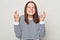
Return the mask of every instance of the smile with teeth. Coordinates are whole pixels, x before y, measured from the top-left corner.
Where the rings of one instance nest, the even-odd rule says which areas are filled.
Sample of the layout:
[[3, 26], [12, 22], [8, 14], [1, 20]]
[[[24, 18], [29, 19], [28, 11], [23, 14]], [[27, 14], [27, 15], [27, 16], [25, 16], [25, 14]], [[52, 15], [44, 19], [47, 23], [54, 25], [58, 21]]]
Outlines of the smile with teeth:
[[29, 10], [28, 12], [33, 13], [33, 10]]

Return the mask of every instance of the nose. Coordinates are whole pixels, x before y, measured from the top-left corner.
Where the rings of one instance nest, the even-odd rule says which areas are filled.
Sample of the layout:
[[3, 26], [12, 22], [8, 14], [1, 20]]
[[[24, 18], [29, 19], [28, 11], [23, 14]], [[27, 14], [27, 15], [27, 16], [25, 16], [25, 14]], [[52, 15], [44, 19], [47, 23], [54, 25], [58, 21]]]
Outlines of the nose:
[[33, 8], [30, 9], [33, 10]]

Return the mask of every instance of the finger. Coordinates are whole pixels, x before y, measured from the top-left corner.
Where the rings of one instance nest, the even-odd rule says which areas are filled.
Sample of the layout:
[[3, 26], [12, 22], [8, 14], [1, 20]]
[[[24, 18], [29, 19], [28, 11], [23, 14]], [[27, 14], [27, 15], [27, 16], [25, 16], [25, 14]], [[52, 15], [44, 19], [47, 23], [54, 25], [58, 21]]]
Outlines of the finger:
[[46, 16], [45, 10], [44, 12], [43, 10], [43, 15]]
[[44, 16], [42, 15], [39, 17], [42, 18]]
[[17, 11], [15, 11], [15, 14], [17, 14]]
[[45, 13], [45, 11], [42, 12]]
[[16, 15], [19, 17], [19, 14]]
[[19, 16], [18, 12], [17, 15], [18, 16]]
[[17, 11], [15, 11], [14, 14], [15, 17], [17, 15]]
[[43, 11], [43, 14], [46, 15], [45, 11]]
[[14, 18], [18, 18], [19, 16], [19, 14], [14, 14]]

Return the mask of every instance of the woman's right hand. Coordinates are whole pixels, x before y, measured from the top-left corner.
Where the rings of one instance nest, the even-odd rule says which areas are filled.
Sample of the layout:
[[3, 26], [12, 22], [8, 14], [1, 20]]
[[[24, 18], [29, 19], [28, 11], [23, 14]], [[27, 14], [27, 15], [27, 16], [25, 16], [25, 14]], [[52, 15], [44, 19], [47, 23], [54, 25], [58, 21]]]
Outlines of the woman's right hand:
[[16, 10], [14, 13], [14, 20], [15, 22], [19, 22], [19, 15]]

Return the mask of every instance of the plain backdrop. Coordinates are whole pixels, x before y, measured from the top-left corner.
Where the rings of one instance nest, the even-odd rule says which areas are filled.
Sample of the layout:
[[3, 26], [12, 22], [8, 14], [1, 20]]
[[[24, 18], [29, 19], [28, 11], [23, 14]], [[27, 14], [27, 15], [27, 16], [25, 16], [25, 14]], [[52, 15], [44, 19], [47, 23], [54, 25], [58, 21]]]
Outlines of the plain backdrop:
[[[0, 0], [0, 40], [20, 40], [15, 37], [14, 28], [14, 24], [13, 15], [15, 10], [18, 10], [19, 15], [23, 15], [24, 13], [24, 7], [27, 2], [31, 0]], [[45, 26], [46, 30], [46, 34], [44, 38], [44, 40], [60, 40], [60, 0], [33, 0], [36, 4], [37, 6], [39, 15], [41, 15], [44, 10], [46, 13], [45, 23], [46, 25]]]

